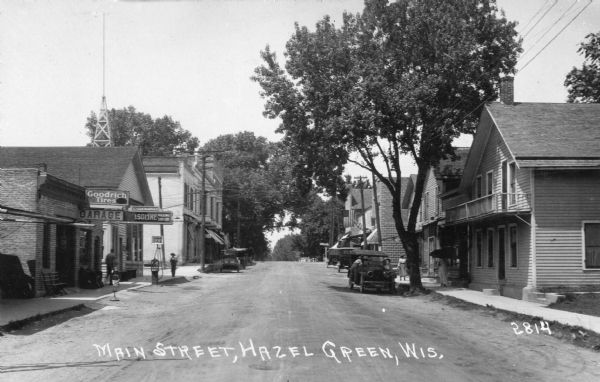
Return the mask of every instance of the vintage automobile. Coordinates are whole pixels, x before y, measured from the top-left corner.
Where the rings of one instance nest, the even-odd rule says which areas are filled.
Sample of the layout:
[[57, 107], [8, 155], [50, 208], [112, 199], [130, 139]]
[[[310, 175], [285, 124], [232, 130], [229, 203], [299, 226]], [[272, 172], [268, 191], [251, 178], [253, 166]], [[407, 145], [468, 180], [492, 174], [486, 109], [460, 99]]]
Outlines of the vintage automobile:
[[390, 258], [384, 252], [368, 251], [371, 253], [364, 253], [353, 263], [348, 272], [348, 283], [351, 290], [355, 285], [359, 286], [360, 292], [363, 293], [368, 289], [374, 289], [378, 292], [386, 290], [391, 293], [395, 293], [395, 283], [396, 273], [392, 270]]
[[219, 262], [219, 272], [223, 272], [225, 270], [234, 270], [238, 272], [240, 271], [241, 266], [240, 262], [236, 256], [234, 255], [225, 255]]
[[382, 252], [370, 250], [365, 250], [358, 247], [345, 247], [341, 248], [333, 248], [329, 250], [331, 256], [337, 260], [337, 264], [338, 272], [341, 272], [342, 269], [349, 269], [356, 259], [360, 258], [360, 256], [364, 255], [368, 256], [372, 255], [376, 255], [381, 256]]

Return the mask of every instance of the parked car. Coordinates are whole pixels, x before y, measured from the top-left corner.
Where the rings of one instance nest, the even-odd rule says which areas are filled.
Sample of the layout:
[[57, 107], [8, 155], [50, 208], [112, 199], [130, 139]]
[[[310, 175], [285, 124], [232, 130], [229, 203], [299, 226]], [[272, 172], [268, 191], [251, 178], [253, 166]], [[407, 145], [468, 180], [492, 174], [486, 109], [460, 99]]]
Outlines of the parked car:
[[220, 260], [219, 267], [219, 272], [222, 272], [227, 269], [228, 270], [235, 270], [239, 273], [241, 266], [239, 259], [234, 255], [226, 255]]
[[396, 272], [392, 270], [390, 258], [383, 252], [370, 251], [370, 254], [364, 253], [353, 263], [348, 272], [348, 283], [351, 290], [355, 285], [359, 286], [361, 294], [368, 289], [374, 289], [379, 292], [385, 290], [391, 293], [395, 293], [395, 284]]

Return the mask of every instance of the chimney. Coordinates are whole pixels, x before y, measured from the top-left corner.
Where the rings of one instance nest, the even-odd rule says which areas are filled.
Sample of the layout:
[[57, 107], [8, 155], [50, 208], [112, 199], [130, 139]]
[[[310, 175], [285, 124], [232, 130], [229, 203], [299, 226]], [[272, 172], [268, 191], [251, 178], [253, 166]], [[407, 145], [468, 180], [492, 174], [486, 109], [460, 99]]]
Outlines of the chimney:
[[500, 79], [500, 102], [505, 105], [514, 105], [514, 77], [510, 76], [507, 76]]

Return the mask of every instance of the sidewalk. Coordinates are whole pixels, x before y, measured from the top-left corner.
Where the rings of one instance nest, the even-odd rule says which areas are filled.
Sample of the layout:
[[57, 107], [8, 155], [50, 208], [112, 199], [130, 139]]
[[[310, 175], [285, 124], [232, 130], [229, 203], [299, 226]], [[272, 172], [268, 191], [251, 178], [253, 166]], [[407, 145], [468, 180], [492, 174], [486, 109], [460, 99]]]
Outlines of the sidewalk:
[[[12, 322], [17, 322], [26, 320], [37, 316], [50, 315], [66, 310], [72, 309], [85, 303], [111, 297], [113, 296], [113, 287], [109, 285], [105, 285], [102, 289], [93, 289], [67, 288], [68, 294], [66, 295], [51, 297], [39, 297], [31, 299], [0, 299], [0, 329]], [[159, 270], [159, 284], [172, 284], [184, 282], [201, 277], [198, 264], [178, 266], [174, 279], [171, 275], [170, 269]], [[144, 272], [142, 276], [126, 281], [119, 282], [117, 293], [126, 290], [133, 290], [151, 285], [151, 272], [149, 268], [144, 268]]]
[[562, 324], [572, 326], [577, 326], [600, 334], [600, 317], [593, 316], [548, 308], [545, 305], [496, 295], [487, 295], [482, 292], [463, 288], [436, 289], [436, 292], [443, 295], [454, 297], [461, 300], [483, 306], [491, 306], [497, 309], [503, 310], [540, 318], [546, 321], [555, 321]]

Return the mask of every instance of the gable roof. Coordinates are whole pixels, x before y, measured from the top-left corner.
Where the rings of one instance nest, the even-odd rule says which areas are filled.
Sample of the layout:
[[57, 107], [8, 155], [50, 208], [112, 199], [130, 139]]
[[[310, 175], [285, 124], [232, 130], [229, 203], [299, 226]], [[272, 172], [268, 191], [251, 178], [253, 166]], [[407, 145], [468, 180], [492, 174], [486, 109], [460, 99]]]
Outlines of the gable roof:
[[433, 168], [435, 179], [457, 178], [461, 178], [464, 168], [470, 148], [471, 147], [456, 147], [454, 157], [449, 157], [440, 161], [438, 165]]
[[145, 200], [139, 202], [152, 205], [152, 200], [149, 188], [143, 170], [140, 153], [137, 147], [0, 147], [0, 167], [5, 168], [41, 167], [45, 165], [47, 173], [73, 184], [85, 187], [119, 189], [129, 167], [133, 164], [137, 179], [140, 184], [141, 191]]
[[540, 158], [555, 159], [600, 158], [600, 104], [552, 103], [517, 103], [510, 105], [494, 102], [486, 107], [501, 135], [517, 161], [527, 158], [536, 159]]

